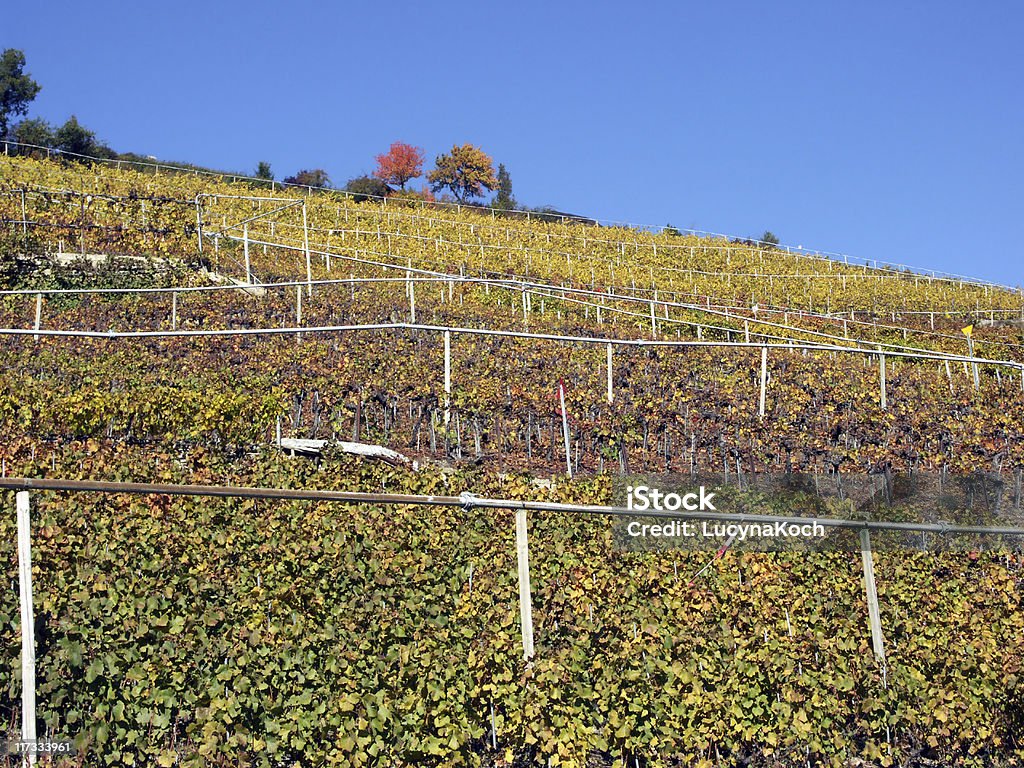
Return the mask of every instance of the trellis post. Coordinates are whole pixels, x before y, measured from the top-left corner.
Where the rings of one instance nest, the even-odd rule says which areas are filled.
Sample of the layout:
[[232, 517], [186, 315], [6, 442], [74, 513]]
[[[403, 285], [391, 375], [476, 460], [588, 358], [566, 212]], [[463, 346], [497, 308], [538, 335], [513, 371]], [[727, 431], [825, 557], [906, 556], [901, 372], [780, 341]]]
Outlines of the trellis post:
[[528, 533], [527, 522], [527, 509], [516, 509], [516, 535], [519, 595], [523, 653], [524, 659], [528, 660], [534, 656], [534, 641], [531, 590], [529, 567]]
[[[42, 293], [36, 293], [35, 310], [34, 330], [38, 332], [41, 327], [42, 299]], [[34, 334], [34, 341], [38, 341], [39, 337], [38, 333]]]
[[198, 194], [195, 201], [196, 205], [197, 227], [197, 238], [198, 252], [201, 256], [203, 252], [202, 231], [202, 211], [200, 197]]
[[877, 595], [869, 530], [865, 527], [860, 530], [860, 540], [866, 597], [868, 606], [869, 623], [872, 639], [873, 650], [877, 659], [884, 663], [885, 659], [884, 642], [880, 620], [880, 612]]
[[880, 352], [879, 355], [880, 377], [880, 401], [882, 410], [887, 410], [887, 394], [886, 371], [886, 358], [884, 354]]
[[767, 363], [768, 350], [767, 345], [763, 345], [761, 349], [760, 389], [759, 406], [759, 417], [764, 418], [765, 414], [766, 402]]
[[244, 257], [246, 277], [246, 281], [248, 284], [252, 284], [252, 279], [250, 259], [248, 229], [248, 224], [247, 222], [243, 224], [243, 239]]
[[[611, 388], [611, 344], [608, 344], [608, 402], [615, 400], [615, 394]], [[1024, 386], [1024, 367], [1021, 367], [1021, 386]]]
[[573, 477], [572, 469], [570, 447], [570, 441], [565, 402], [565, 395], [564, 384], [561, 380], [559, 383], [559, 398], [563, 431], [565, 453], [567, 472], [569, 478]]
[[450, 419], [451, 374], [451, 335], [450, 330], [444, 330], [444, 423], [446, 427], [449, 425]]
[[307, 210], [307, 202], [304, 198], [302, 207], [303, 221], [303, 230], [304, 250], [306, 263], [307, 281], [307, 296], [311, 296], [312, 288], [311, 262], [309, 242], [308, 217]]
[[[22, 724], [21, 735], [23, 741], [34, 742], [36, 738], [35, 673], [34, 614], [31, 562], [30, 496], [26, 490], [16, 494], [18, 537], [18, 555], [21, 617], [22, 661]], [[29, 752], [29, 762], [32, 766], [36, 763], [36, 754]]]

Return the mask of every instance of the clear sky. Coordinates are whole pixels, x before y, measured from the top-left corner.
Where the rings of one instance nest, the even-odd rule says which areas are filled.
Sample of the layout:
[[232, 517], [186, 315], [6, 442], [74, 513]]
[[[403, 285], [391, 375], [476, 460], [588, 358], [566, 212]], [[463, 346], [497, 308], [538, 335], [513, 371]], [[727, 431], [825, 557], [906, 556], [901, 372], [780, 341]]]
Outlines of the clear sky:
[[44, 87], [30, 114], [58, 123], [73, 113], [112, 148], [250, 173], [264, 159], [280, 179], [302, 168], [323, 167], [337, 186], [374, 168], [374, 157], [397, 139], [424, 147], [429, 161], [456, 143], [476, 143], [509, 169], [517, 200], [610, 220], [756, 236], [768, 228], [789, 244], [983, 277], [1012, 285], [1024, 284], [1021, 226], [1024, 222], [1024, 5], [1017, 0], [972, 3], [925, 0], [846, 2], [450, 2], [239, 2], [56, 2], [14, 2], [1, 14], [0, 47], [24, 49], [30, 74]]

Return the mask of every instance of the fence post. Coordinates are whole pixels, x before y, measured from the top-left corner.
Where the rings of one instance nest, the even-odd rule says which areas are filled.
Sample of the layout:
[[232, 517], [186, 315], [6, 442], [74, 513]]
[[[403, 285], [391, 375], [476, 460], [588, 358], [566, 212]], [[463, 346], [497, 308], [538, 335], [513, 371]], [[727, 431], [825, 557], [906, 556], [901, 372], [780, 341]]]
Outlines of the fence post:
[[22, 222], [23, 236], [27, 234], [27, 220], [26, 197], [26, 193], [23, 188], [21, 191], [21, 200]]
[[[607, 347], [607, 400], [610, 405], [614, 400], [613, 386], [612, 355], [612, 344], [608, 342]], [[1024, 386], [1024, 366], [1022, 366], [1022, 386]]]
[[760, 391], [759, 408], [759, 417], [763, 418], [765, 416], [766, 400], [767, 363], [767, 358], [768, 350], [767, 345], [763, 345], [761, 349]]
[[[30, 498], [28, 491], [20, 491], [16, 496], [18, 535], [18, 553], [21, 615], [22, 663], [22, 740], [35, 742], [36, 736], [34, 612], [31, 564]], [[33, 766], [36, 762], [36, 755], [30, 752], [29, 761]]]
[[450, 330], [445, 330], [444, 335], [444, 421], [446, 428], [450, 422], [451, 371], [451, 335]]
[[884, 641], [880, 621], [880, 612], [877, 596], [870, 539], [870, 531], [866, 528], [862, 528], [860, 532], [860, 540], [866, 597], [868, 605], [869, 621], [874, 654], [878, 660], [884, 663], [885, 659]]
[[172, 331], [177, 329], [177, 316], [178, 304], [177, 291], [172, 292]]
[[531, 587], [530, 580], [527, 517], [527, 509], [516, 509], [516, 535], [519, 593], [523, 654], [524, 659], [528, 660], [534, 656], [534, 645], [532, 611]]
[[[302, 289], [301, 285], [296, 285], [296, 326], [301, 328], [302, 322]], [[296, 336], [297, 342], [301, 342], [302, 335], [299, 331]]]

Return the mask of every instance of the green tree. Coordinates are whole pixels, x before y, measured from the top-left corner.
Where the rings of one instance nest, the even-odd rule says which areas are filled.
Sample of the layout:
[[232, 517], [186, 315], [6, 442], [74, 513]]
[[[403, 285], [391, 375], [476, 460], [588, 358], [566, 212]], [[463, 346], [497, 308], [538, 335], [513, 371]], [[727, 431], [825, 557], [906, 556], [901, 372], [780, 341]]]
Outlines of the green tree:
[[443, 154], [437, 157], [435, 169], [426, 175], [433, 191], [437, 192], [445, 188], [449, 189], [461, 203], [468, 198], [480, 196], [485, 191], [493, 191], [498, 185], [491, 157], [478, 148], [468, 143], [460, 146], [454, 146], [449, 154]]
[[[52, 147], [55, 141], [53, 127], [46, 121], [39, 118], [23, 120], [14, 125], [12, 132], [13, 140], [19, 143], [41, 147]], [[32, 150], [21, 150], [28, 153]]]
[[7, 48], [0, 57], [0, 137], [6, 137], [11, 116], [27, 114], [29, 104], [36, 96], [41, 88], [31, 77], [23, 72], [25, 57], [23, 51]]
[[330, 180], [326, 171], [322, 169], [303, 169], [294, 175], [284, 179], [284, 183], [310, 187], [325, 188], [330, 187]]
[[274, 175], [271, 169], [271, 164], [265, 161], [260, 161], [255, 172], [255, 177], [259, 179], [270, 181], [274, 180]]
[[775, 234], [767, 230], [759, 237], [760, 245], [777, 246], [780, 242], [779, 238]]
[[503, 210], [514, 210], [517, 204], [512, 194], [512, 184], [510, 175], [503, 164], [499, 164], [498, 168], [497, 177], [498, 190], [493, 203], [493, 207]]
[[346, 185], [345, 190], [351, 194], [355, 202], [362, 202], [369, 199], [383, 198], [391, 191], [387, 184], [379, 178], [364, 175], [356, 178], [350, 179]]
[[94, 132], [88, 130], [78, 122], [76, 116], [72, 115], [56, 132], [54, 136], [54, 146], [63, 152], [88, 157], [97, 156], [98, 146]]

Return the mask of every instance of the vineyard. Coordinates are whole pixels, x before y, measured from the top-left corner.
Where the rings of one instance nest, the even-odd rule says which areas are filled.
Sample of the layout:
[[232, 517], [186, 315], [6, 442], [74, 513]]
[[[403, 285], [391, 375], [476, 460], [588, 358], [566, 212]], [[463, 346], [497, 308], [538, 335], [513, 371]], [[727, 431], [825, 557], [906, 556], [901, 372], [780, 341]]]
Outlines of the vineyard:
[[[609, 505], [617, 478], [638, 475], [983, 475], [1019, 488], [1024, 464], [1024, 294], [1009, 287], [685, 234], [504, 217], [495, 212], [273, 187], [188, 175], [0, 156], [0, 266], [11, 288], [0, 292], [0, 459], [4, 476], [484, 496]], [[606, 519], [555, 512], [531, 514], [529, 531], [536, 653], [524, 662], [518, 618], [515, 527], [508, 511], [473, 508], [32, 492], [39, 732], [73, 738], [81, 751], [68, 765], [858, 765], [1019, 766], [1024, 760], [1022, 557], [1015, 549], [876, 552], [875, 567], [886, 657], [873, 655], [858, 552], [776, 553], [728, 551], [697, 579], [708, 553], [620, 551]], [[20, 611], [13, 593], [0, 607], [0, 712], [14, 734], [19, 728]], [[0, 549], [14, 591], [18, 566], [13, 494], [5, 493]], [[391, 464], [352, 458], [337, 441], [384, 446], [405, 458]], [[285, 455], [286, 441], [328, 441], [314, 459]], [[1019, 516], [1019, 489], [1007, 514]]]

